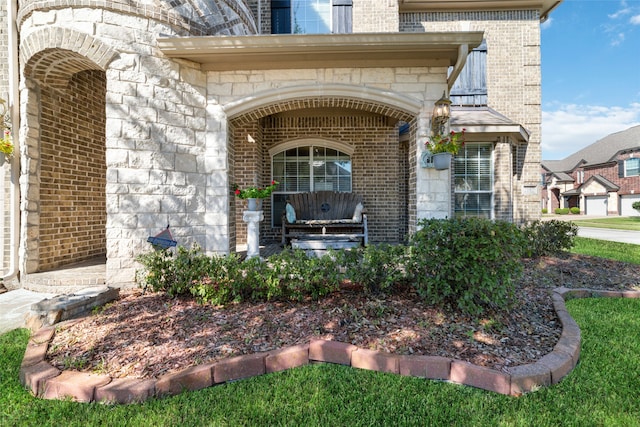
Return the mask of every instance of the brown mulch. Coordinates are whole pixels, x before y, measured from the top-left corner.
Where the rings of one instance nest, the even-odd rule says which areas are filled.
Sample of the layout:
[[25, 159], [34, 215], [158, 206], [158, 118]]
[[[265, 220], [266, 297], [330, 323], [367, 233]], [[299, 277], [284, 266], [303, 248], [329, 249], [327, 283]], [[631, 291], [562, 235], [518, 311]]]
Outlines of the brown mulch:
[[222, 308], [198, 304], [188, 298], [171, 298], [161, 294], [143, 294], [139, 291], [123, 292], [119, 300], [76, 324], [57, 332], [49, 348], [47, 358], [55, 367], [107, 374], [113, 377], [155, 378], [190, 366], [244, 354], [263, 352], [310, 341], [315, 338], [351, 343], [361, 348], [374, 349], [396, 354], [435, 355], [453, 358], [500, 370], [513, 366], [531, 363], [552, 351], [561, 333], [561, 325], [553, 309], [549, 291], [556, 287], [621, 290], [640, 289], [640, 268], [636, 265], [579, 255], [525, 260], [525, 271], [517, 287], [515, 306], [507, 311], [488, 314], [476, 320], [455, 311], [440, 309], [421, 302], [410, 290], [398, 295], [369, 296], [358, 290], [345, 288], [320, 301], [304, 303], [285, 302], [243, 303]]

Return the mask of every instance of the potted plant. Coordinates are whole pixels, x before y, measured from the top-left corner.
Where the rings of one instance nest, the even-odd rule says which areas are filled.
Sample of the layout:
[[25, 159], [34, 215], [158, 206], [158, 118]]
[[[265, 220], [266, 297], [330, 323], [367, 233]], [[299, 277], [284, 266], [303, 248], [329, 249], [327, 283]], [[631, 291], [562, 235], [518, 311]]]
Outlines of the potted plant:
[[279, 183], [278, 181], [273, 180], [270, 185], [263, 187], [259, 187], [251, 186], [241, 190], [237, 184], [233, 184], [233, 189], [236, 196], [241, 199], [248, 199], [248, 210], [261, 210], [262, 199], [269, 197], [276, 188]]
[[3, 137], [0, 140], [0, 166], [4, 164], [4, 162], [10, 160], [13, 156], [14, 150], [14, 146], [11, 138], [11, 134], [9, 130], [5, 128]]
[[429, 138], [426, 144], [426, 148], [433, 156], [434, 167], [438, 170], [448, 169], [450, 166], [452, 156], [457, 154], [460, 148], [464, 146], [465, 141], [464, 136], [466, 129], [462, 129], [461, 133], [453, 131], [446, 135], [437, 134]]

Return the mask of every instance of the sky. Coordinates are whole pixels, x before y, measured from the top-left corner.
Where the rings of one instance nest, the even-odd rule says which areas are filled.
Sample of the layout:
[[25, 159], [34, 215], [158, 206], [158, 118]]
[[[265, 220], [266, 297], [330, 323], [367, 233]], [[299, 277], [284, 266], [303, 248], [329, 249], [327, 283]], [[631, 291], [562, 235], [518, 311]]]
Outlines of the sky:
[[549, 19], [542, 25], [541, 40], [542, 48], [542, 159], [547, 160], [560, 160], [608, 135], [640, 124], [640, 0], [565, 0], [550, 15]]

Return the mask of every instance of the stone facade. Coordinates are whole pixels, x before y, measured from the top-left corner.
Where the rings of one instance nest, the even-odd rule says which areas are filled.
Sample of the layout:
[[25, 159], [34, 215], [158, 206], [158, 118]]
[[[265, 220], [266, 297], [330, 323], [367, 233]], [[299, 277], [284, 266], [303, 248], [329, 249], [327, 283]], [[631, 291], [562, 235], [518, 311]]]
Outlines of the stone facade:
[[[399, 242], [415, 231], [420, 218], [452, 216], [452, 172], [421, 168], [419, 158], [429, 134], [432, 105], [447, 89], [448, 61], [434, 60], [432, 65], [245, 69], [208, 71], [195, 61], [171, 58], [157, 46], [163, 36], [242, 35], [270, 32], [270, 15], [267, 0], [159, 2], [153, 6], [141, 1], [62, 0], [54, 2], [21, 1], [17, 22], [20, 35], [20, 129], [15, 136], [20, 145], [21, 232], [19, 269], [24, 276], [99, 256], [106, 257], [107, 283], [124, 287], [134, 282], [136, 256], [151, 249], [145, 239], [170, 225], [174, 238], [183, 246], [198, 244], [208, 253], [228, 254], [246, 241], [246, 226], [242, 221], [243, 202], [234, 198], [230, 187], [235, 182], [242, 186], [266, 183], [271, 179], [271, 151], [292, 141], [321, 140], [352, 149], [353, 191], [363, 195], [368, 212], [371, 242]], [[529, 144], [518, 144], [507, 135], [476, 141], [494, 143], [495, 185], [495, 218], [522, 222], [539, 216], [537, 191], [540, 149], [540, 52], [539, 15], [538, 11], [467, 13], [401, 13], [395, 0], [353, 0], [353, 32], [362, 33], [484, 31], [488, 47], [489, 106], [530, 130]], [[267, 200], [261, 238], [276, 240], [280, 231], [271, 227], [271, 209]], [[408, 130], [400, 140], [399, 127], [406, 122]]]

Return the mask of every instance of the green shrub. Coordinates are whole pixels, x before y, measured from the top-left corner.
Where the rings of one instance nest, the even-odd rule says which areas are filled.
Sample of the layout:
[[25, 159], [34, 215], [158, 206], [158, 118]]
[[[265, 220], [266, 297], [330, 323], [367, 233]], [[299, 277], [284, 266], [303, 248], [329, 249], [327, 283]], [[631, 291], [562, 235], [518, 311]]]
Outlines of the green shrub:
[[[330, 254], [319, 257], [309, 257], [303, 250], [285, 250], [268, 258], [268, 268], [271, 273], [266, 273], [268, 289], [266, 299], [281, 299], [299, 301], [310, 298], [315, 300], [337, 290], [343, 277], [336, 267], [334, 259]], [[258, 276], [255, 280], [264, 280], [264, 276]]]
[[580, 214], [580, 208], [578, 207], [571, 207], [570, 209], [570, 213], [573, 214]]
[[547, 208], [543, 208], [542, 210], [542, 214], [546, 214], [548, 213], [548, 209]]
[[537, 220], [522, 228], [527, 244], [525, 255], [529, 257], [538, 257], [558, 254], [569, 250], [573, 247], [578, 228], [573, 222], [556, 220], [542, 221]]
[[419, 295], [426, 301], [431, 303], [451, 305], [473, 315], [479, 315], [487, 308], [504, 308], [511, 302], [516, 280], [520, 275], [523, 268], [521, 260], [526, 244], [520, 229], [511, 223], [475, 218], [432, 220], [424, 220], [419, 223], [421, 229], [413, 236], [410, 244], [407, 267]]
[[640, 210], [640, 201], [639, 201], [632, 203], [632, 208], [638, 210]]
[[555, 214], [562, 215], [570, 214], [568, 213], [570, 212], [569, 208], [556, 208], [555, 210]]
[[387, 293], [393, 291], [396, 286], [406, 282], [406, 277], [404, 265], [406, 251], [406, 247], [402, 245], [392, 245], [381, 243], [383, 244], [371, 245], [364, 248], [353, 249], [349, 251], [340, 251], [336, 260], [337, 264], [343, 266], [346, 271], [346, 277], [355, 283], [362, 285], [365, 291], [372, 294]]

